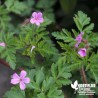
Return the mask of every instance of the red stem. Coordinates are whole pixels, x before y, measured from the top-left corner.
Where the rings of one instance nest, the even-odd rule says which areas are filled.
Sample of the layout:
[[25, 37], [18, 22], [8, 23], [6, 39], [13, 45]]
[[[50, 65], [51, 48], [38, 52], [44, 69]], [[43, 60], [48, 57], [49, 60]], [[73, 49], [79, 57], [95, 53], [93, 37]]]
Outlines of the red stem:
[[[84, 67], [82, 67], [80, 71], [83, 83], [86, 84], [88, 84], [87, 81], [86, 75], [84, 69]], [[93, 96], [91, 95], [89, 95], [89, 98], [93, 98]]]
[[[4, 65], [5, 66], [10, 68], [10, 65], [2, 59], [0, 59], [0, 63]], [[25, 68], [19, 68], [19, 71], [23, 70]]]
[[10, 67], [8, 63], [7, 63], [2, 59], [0, 59], [0, 63], [6, 66], [6, 67]]

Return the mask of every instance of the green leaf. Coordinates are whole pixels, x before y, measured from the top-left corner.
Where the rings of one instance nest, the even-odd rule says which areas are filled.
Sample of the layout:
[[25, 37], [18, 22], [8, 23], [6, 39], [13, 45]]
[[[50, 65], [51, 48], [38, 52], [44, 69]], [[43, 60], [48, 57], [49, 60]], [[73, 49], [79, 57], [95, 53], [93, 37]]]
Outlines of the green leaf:
[[[94, 77], [95, 78], [95, 82], [98, 83], [98, 69], [97, 71], [98, 67], [96, 63], [91, 63], [90, 66], [90, 70]], [[98, 59], [98, 58], [97, 57], [97, 59]]]
[[[37, 51], [44, 57], [48, 55], [48, 56], [50, 55], [54, 55], [58, 52], [57, 51], [53, 46], [53, 45], [48, 42], [47, 43], [44, 39], [42, 42], [41, 40], [38, 44], [38, 48]], [[49, 41], [49, 40], [48, 39], [48, 41]]]
[[46, 98], [46, 97], [44, 93], [40, 93], [39, 95], [38, 93], [38, 98]]
[[73, 42], [74, 40], [72, 37], [70, 32], [65, 29], [62, 29], [62, 32], [53, 32], [52, 35], [53, 36], [57, 39], [62, 40], [65, 42]]
[[83, 31], [87, 33], [91, 33], [94, 27], [94, 24], [92, 22], [89, 26], [85, 27]]
[[13, 12], [17, 14], [20, 14], [27, 9], [27, 7], [25, 3], [23, 2], [21, 2], [17, 0], [7, 0], [5, 3], [6, 6], [8, 11]]
[[49, 98], [64, 98], [64, 95], [62, 95], [62, 91], [57, 89], [56, 87], [52, 87], [49, 91], [47, 95]]
[[28, 72], [28, 78], [29, 76], [32, 81], [36, 72], [36, 70], [34, 69], [30, 70]]
[[5, 4], [7, 7], [7, 9], [10, 9], [11, 5], [12, 6], [14, 2], [14, 0], [6, 0], [5, 3]]
[[[54, 10], [51, 8], [45, 10], [43, 14], [44, 14], [44, 16], [46, 16], [46, 17], [48, 20], [46, 20], [44, 22], [48, 22], [48, 20], [50, 21], [50, 24], [51, 22], [55, 22], [55, 14], [54, 14]], [[45, 17], [44, 18], [45, 18]]]
[[61, 32], [53, 32], [52, 35], [53, 36], [57, 39], [67, 40], [66, 39], [65, 34], [64, 34]]
[[75, 37], [77, 37], [78, 33], [77, 34], [76, 30], [72, 29], [72, 33], [73, 32]]
[[11, 23], [10, 22], [11, 18], [8, 14], [8, 11], [6, 10], [4, 5], [0, 5], [0, 31], [5, 32], [5, 29], [7, 32], [9, 28], [8, 28]]
[[89, 60], [89, 66], [90, 70], [93, 75], [95, 79], [96, 83], [98, 83], [98, 64], [97, 66], [98, 62], [98, 53], [95, 54], [94, 52], [89, 59], [88, 62]]
[[[93, 68], [95, 69], [91, 69], [92, 72], [94, 76], [96, 83], [98, 83], [98, 69], [97, 71], [98, 67], [97, 69]], [[97, 66], [97, 65], [96, 64], [96, 66]]]
[[52, 63], [51, 69], [52, 75], [55, 79], [57, 75], [57, 68], [54, 63], [53, 65]]
[[0, 46], [0, 53], [4, 52], [2, 51], [5, 50], [5, 47]]
[[90, 46], [96, 48], [94, 47], [98, 46], [98, 37], [97, 33], [90, 33], [88, 37], [88, 41], [90, 44]]
[[5, 93], [4, 97], [9, 98], [25, 98], [25, 92], [21, 90], [14, 87], [12, 88], [11, 89], [11, 90]]
[[64, 85], [68, 85], [72, 83], [70, 80], [66, 79], [59, 79], [57, 82], [57, 84], [61, 86]]
[[51, 77], [47, 77], [46, 80], [43, 81], [43, 87], [42, 90], [43, 88], [46, 92], [51, 86], [52, 88], [52, 86], [55, 82], [53, 78], [54, 77], [49, 76]]
[[[0, 39], [3, 40], [2, 42], [5, 42], [6, 46], [4, 47], [4, 49], [3, 49], [3, 53], [1, 53], [1, 55], [0, 54], [1, 58], [2, 58], [6, 60], [6, 62], [8, 62], [10, 66], [12, 69], [15, 69], [16, 66], [16, 56], [15, 57], [16, 49], [15, 49], [15, 38], [13, 38], [13, 33], [7, 33], [7, 34], [2, 33], [0, 35]], [[1, 47], [0, 48], [1, 48]], [[1, 49], [2, 50], [2, 49]]]
[[52, 65], [51, 68], [52, 75], [57, 85], [61, 87], [63, 85], [67, 85], [71, 83], [72, 82], [68, 79], [71, 77], [71, 73], [70, 73], [64, 63], [64, 65], [60, 65], [63, 63], [60, 64], [59, 60], [57, 63]]
[[39, 84], [37, 84], [37, 83], [33, 81], [32, 83], [32, 87], [34, 90], [39, 92], [40, 90]]
[[42, 69], [40, 70], [38, 70], [36, 74], [36, 83], [40, 85], [40, 84], [45, 78], [45, 76]]
[[[11, 68], [14, 69], [15, 69], [16, 65], [16, 61], [15, 52], [13, 50], [7, 49], [9, 50], [5, 49], [7, 50], [2, 53], [4, 54], [1, 54], [1, 58], [5, 58], [6, 60], [6, 62], [8, 62]], [[14, 53], [13, 54], [13, 52], [14, 52]]]
[[12, 69], [15, 69], [16, 65], [15, 60], [16, 62], [16, 57], [12, 54], [9, 55], [9, 53], [6, 58], [6, 60], [9, 64]]
[[26, 84], [26, 88], [31, 89], [39, 89], [30, 82], [29, 84]]
[[76, 25], [79, 31], [81, 32], [83, 27], [82, 26], [78, 20], [78, 16], [75, 16], [75, 18], [73, 18], [75, 23], [76, 23]]
[[92, 22], [90, 25], [90, 20], [89, 16], [88, 18], [86, 14], [81, 11], [78, 11], [78, 14], [76, 16], [75, 14], [74, 21], [75, 22], [77, 27], [80, 32], [83, 31], [87, 33], [89, 33], [93, 30], [94, 26], [94, 24]]

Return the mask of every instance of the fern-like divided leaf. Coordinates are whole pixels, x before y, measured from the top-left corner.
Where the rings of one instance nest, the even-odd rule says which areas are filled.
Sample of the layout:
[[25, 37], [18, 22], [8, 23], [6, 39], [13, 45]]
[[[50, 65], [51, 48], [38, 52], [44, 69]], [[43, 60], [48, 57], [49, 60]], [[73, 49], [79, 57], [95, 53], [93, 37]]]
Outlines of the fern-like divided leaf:
[[94, 77], [97, 85], [98, 82], [98, 65], [96, 64], [92, 65], [94, 64], [89, 65], [93, 67], [90, 68], [92, 74], [93, 74]]
[[9, 0], [11, 1], [7, 0], [6, 0], [5, 4], [7, 8], [8, 11], [13, 12], [17, 14], [20, 14], [27, 9], [27, 7], [25, 3], [23, 2], [18, 1], [20, 0], [14, 1], [16, 0]]
[[88, 40], [90, 44], [90, 46], [96, 48], [94, 47], [98, 46], [98, 35], [95, 33], [91, 33], [90, 35], [89, 33]]
[[92, 29], [93, 31], [94, 25], [92, 22], [90, 25], [90, 21], [91, 21], [89, 17], [87, 17], [87, 15], [81, 11], [78, 11], [77, 15], [75, 15], [74, 20], [78, 29], [80, 32], [83, 31], [87, 33], [91, 33]]
[[36, 91], [36, 95], [34, 96], [37, 96], [39, 98], [52, 98], [50, 97], [54, 98], [58, 97], [56, 98], [62, 98], [65, 96], [61, 93], [63, 92], [59, 89], [58, 88], [56, 85], [56, 84], [53, 77], [52, 78], [51, 73], [49, 77], [47, 74], [46, 76], [44, 71], [43, 68], [40, 69], [35, 69], [36, 71], [34, 75], [33, 74], [33, 79], [31, 80], [33, 80], [31, 84], [31, 86], [34, 90], [35, 93]]
[[97, 66], [98, 62], [98, 51], [95, 55], [94, 52], [89, 59], [89, 68], [95, 79], [96, 83], [98, 83], [98, 64]]
[[[33, 25], [29, 25], [26, 27], [22, 28], [21, 32], [19, 33], [21, 33], [19, 37], [19, 40], [17, 42], [17, 47], [18, 49], [22, 49], [23, 50], [23, 54], [34, 58], [37, 53], [40, 54], [42, 55], [40, 56], [47, 57], [51, 55], [55, 55], [57, 52], [58, 54], [58, 52], [50, 38], [48, 36], [49, 32], [47, 32], [45, 28], [42, 27], [44, 26], [37, 28], [35, 25], [31, 26]], [[35, 46], [35, 48], [31, 54], [30, 50], [31, 52], [31, 47], [34, 46]]]
[[3, 5], [0, 5], [0, 31], [4, 31], [7, 30], [10, 23], [9, 22], [11, 19], [9, 15], [8, 17], [8, 12]]
[[63, 40], [65, 42], [73, 42], [74, 40], [71, 35], [71, 34], [68, 30], [64, 29], [63, 28], [61, 32], [53, 32], [52, 35], [53, 36], [57, 39], [59, 40]]
[[0, 37], [3, 43], [4, 41], [6, 45], [4, 48], [1, 48], [0, 46], [0, 55], [1, 53], [0, 57], [6, 60], [6, 62], [8, 62], [11, 68], [14, 69], [15, 69], [16, 65], [16, 58], [15, 53], [16, 55], [15, 43], [15, 39], [13, 37], [13, 33], [4, 34], [2, 33], [1, 32]]
[[48, 56], [52, 54], [53, 54], [57, 55], [56, 54], [55, 50], [58, 51], [50, 45], [48, 45], [50, 44], [45, 42], [47, 41], [42, 40], [44, 41], [40, 41], [38, 44], [38, 50], [39, 52], [43, 57], [48, 55]]
[[51, 87], [51, 89], [49, 91], [47, 96], [49, 97], [47, 98], [64, 98], [64, 95], [62, 95], [62, 90], [58, 90], [58, 88], [56, 87]]
[[5, 53], [1, 55], [2, 58], [6, 58], [6, 62], [8, 62], [11, 68], [14, 69], [15, 69], [16, 65], [16, 61], [15, 52], [13, 54], [12, 51], [8, 50], [7, 50], [4, 52]]
[[67, 85], [71, 83], [72, 82], [68, 79], [71, 77], [71, 73], [67, 70], [67, 67], [62, 65], [58, 63], [58, 66], [57, 64], [53, 64], [51, 67], [52, 76], [54, 77], [55, 81], [57, 84], [58, 85], [61, 87], [63, 85]]
[[19, 98], [17, 97], [21, 98], [25, 98], [25, 92], [20, 90], [21, 89], [18, 89], [14, 87], [12, 88], [11, 89], [11, 90], [5, 93], [4, 97], [9, 98]]

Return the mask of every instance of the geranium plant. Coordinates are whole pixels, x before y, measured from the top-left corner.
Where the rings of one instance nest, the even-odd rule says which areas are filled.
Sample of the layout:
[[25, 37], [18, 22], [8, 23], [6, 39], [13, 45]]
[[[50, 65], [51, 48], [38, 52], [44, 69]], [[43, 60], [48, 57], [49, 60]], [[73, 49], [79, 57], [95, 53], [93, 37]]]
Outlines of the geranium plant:
[[[4, 59], [12, 69], [16, 71], [11, 77], [11, 82], [9, 83], [13, 84], [12, 89], [11, 87], [10, 91], [6, 92], [4, 96], [6, 98], [65, 98], [63, 97], [68, 98], [66, 96], [70, 96], [69, 98], [72, 98], [71, 94], [69, 88], [71, 89], [71, 83], [76, 80], [76, 79], [82, 83], [88, 83], [90, 82], [98, 84], [98, 53], [93, 51], [96, 46], [97, 48], [98, 44], [98, 35], [92, 31], [94, 27], [94, 23], [91, 23], [90, 19], [86, 14], [81, 11], [77, 11], [79, 12], [73, 18], [76, 25], [77, 29], [73, 29], [69, 31], [67, 29], [63, 29], [60, 31], [55, 31], [51, 33], [46, 29], [49, 27], [47, 26], [53, 22], [45, 16], [42, 12], [38, 11], [37, 12], [33, 12], [26, 23], [23, 23], [20, 27], [18, 31], [18, 33], [14, 32], [10, 32], [4, 33], [4, 29], [0, 34], [0, 58]], [[56, 44], [53, 41], [51, 37], [55, 38]], [[9, 7], [7, 4], [7, 8], [12, 10], [9, 4]], [[92, 95], [89, 95], [89, 98], [92, 98]], [[81, 98], [76, 95], [76, 97], [74, 98]], [[65, 87], [65, 90], [61, 89]], [[70, 95], [66, 93], [66, 92], [70, 93]], [[20, 14], [21, 13], [16, 11], [16, 12]]]

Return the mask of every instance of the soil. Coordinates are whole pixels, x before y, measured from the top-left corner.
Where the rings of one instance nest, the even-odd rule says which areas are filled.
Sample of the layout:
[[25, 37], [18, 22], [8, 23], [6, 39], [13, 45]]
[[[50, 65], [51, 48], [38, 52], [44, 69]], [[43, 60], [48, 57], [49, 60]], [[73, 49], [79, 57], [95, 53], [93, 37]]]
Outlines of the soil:
[[3, 98], [5, 92], [10, 89], [11, 85], [10, 82], [11, 76], [13, 73], [13, 71], [9, 68], [1, 64], [0, 65], [0, 98]]

